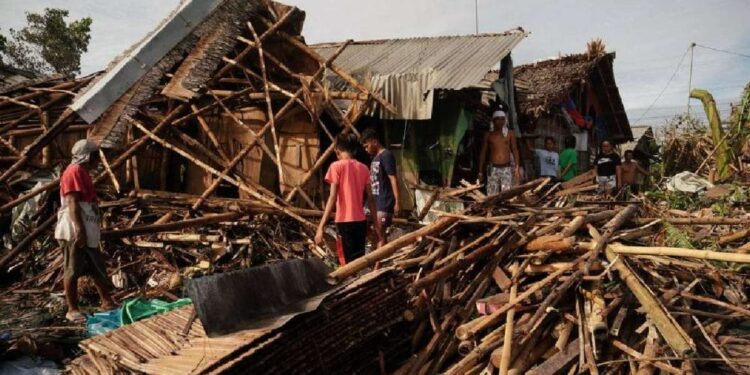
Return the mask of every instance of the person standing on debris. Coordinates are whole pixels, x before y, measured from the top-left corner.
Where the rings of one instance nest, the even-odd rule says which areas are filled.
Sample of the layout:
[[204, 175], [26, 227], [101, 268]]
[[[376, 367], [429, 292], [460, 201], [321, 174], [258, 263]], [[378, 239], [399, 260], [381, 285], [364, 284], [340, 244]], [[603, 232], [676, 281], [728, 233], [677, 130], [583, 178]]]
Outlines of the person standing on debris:
[[396, 168], [396, 160], [392, 152], [384, 147], [380, 141], [377, 132], [372, 128], [367, 128], [362, 132], [361, 137], [363, 146], [367, 153], [372, 156], [372, 160], [370, 164], [370, 182], [377, 209], [377, 213], [372, 217], [380, 223], [380, 232], [379, 236], [378, 247], [384, 246], [387, 241], [386, 230], [391, 224], [394, 215], [400, 215], [399, 190]]
[[555, 150], [556, 145], [554, 138], [548, 136], [545, 138], [544, 149], [536, 149], [535, 154], [538, 159], [540, 167], [540, 177], [549, 177], [553, 179], [553, 181], [559, 179], [559, 155]]
[[627, 150], [624, 154], [624, 161], [621, 166], [622, 186], [627, 187], [632, 194], [638, 194], [640, 190], [640, 177], [647, 175], [652, 176], [653, 174], [640, 166], [637, 161], [633, 160], [633, 150]]
[[[342, 266], [364, 255], [367, 230], [367, 223], [362, 201], [365, 196], [371, 213], [377, 213], [376, 205], [370, 185], [370, 172], [365, 165], [353, 158], [359, 143], [355, 134], [338, 134], [335, 143], [335, 150], [338, 160], [330, 165], [324, 180], [330, 184], [330, 193], [323, 215], [317, 229], [315, 240], [317, 244], [323, 244], [323, 232], [326, 221], [330, 217], [335, 204], [335, 221], [338, 234], [336, 245], [339, 261]], [[379, 243], [382, 231], [378, 219], [373, 221]]]
[[79, 277], [87, 274], [91, 276], [101, 300], [101, 308], [108, 311], [116, 306], [110, 294], [110, 285], [102, 255], [99, 250], [100, 232], [100, 217], [94, 185], [89, 171], [98, 165], [98, 146], [91, 141], [83, 139], [76, 142], [72, 149], [72, 162], [65, 170], [60, 179], [61, 207], [58, 212], [58, 219], [55, 231], [55, 237], [59, 242], [64, 256], [64, 286], [67, 309], [66, 319], [76, 322], [82, 322], [84, 317], [79, 310], [77, 296], [77, 282]]
[[595, 169], [596, 181], [599, 187], [599, 192], [602, 193], [612, 194], [616, 188], [620, 188], [622, 179], [621, 174], [621, 159], [614, 151], [610, 142], [605, 140], [600, 144], [600, 151], [595, 160]]
[[575, 148], [576, 144], [576, 138], [573, 136], [566, 136], [564, 142], [564, 150], [560, 153], [559, 164], [561, 171], [560, 173], [562, 181], [569, 181], [578, 175], [578, 160], [577, 155], [578, 153]]
[[503, 190], [509, 189], [512, 185], [513, 178], [520, 179], [520, 166], [521, 162], [519, 155], [516, 139], [514, 133], [506, 125], [506, 117], [505, 112], [498, 110], [493, 113], [493, 128], [484, 137], [481, 148], [479, 162], [479, 173], [478, 178], [480, 182], [484, 180], [485, 164], [488, 151], [489, 153], [489, 165], [487, 176], [486, 190], [488, 195], [494, 195]]

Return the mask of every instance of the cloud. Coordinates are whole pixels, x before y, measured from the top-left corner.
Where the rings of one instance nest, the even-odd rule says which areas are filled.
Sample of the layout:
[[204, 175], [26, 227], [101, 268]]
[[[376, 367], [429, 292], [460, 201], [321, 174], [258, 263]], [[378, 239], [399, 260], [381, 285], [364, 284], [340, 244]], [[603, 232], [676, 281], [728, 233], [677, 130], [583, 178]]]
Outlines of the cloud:
[[[642, 110], [652, 104], [674, 71], [681, 57], [692, 42], [714, 47], [750, 54], [750, 7], [745, 0], [717, 0], [709, 4], [696, 0], [642, 0], [620, 1], [584, 0], [569, 1], [541, 0], [476, 0], [479, 7], [479, 32], [499, 32], [521, 26], [532, 34], [513, 51], [517, 65], [553, 56], [584, 51], [586, 42], [597, 37], [602, 38], [610, 51], [616, 51], [615, 73], [624, 103], [629, 111]], [[475, 31], [475, 1], [471, 0], [285, 0], [289, 4], [298, 6], [307, 13], [304, 35], [309, 43], [337, 41], [467, 34]], [[9, 27], [21, 27], [24, 22], [24, 11], [41, 11], [46, 7], [68, 8], [73, 18], [91, 16], [94, 20], [89, 51], [83, 58], [83, 73], [103, 69], [111, 59], [142, 37], [178, 4], [178, 0], [131, 0], [125, 1], [61, 0], [5, 1], [0, 10], [0, 26], [4, 31]], [[719, 101], [737, 100], [742, 86], [750, 80], [750, 59], [698, 48], [694, 54], [693, 86], [717, 90], [715, 95]], [[654, 107], [670, 113], [687, 104], [689, 61], [687, 57], [669, 87]]]

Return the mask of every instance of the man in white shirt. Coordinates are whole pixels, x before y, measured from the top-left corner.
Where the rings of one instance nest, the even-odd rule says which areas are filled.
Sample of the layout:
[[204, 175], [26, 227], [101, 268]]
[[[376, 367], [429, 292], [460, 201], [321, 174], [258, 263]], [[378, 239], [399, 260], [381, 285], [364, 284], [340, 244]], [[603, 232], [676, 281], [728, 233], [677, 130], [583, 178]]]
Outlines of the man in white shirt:
[[554, 180], [559, 179], [559, 154], [555, 151], [556, 145], [554, 139], [551, 137], [545, 137], [545, 149], [536, 149], [535, 153], [540, 165], [540, 177], [550, 177]]

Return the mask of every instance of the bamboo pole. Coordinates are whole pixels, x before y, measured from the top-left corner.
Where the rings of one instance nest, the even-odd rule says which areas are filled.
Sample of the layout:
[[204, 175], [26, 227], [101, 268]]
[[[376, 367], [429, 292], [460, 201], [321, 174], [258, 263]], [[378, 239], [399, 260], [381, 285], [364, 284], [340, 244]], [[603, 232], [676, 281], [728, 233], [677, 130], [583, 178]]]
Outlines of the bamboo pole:
[[[332, 62], [329, 62], [315, 51], [301, 41], [280, 30], [276, 33], [304, 53], [318, 61], [322, 64], [324, 64], [345, 81], [353, 87], [364, 93], [368, 94], [386, 110], [395, 114], [397, 111], [394, 106], [379, 95], [372, 92], [361, 84], [347, 72]], [[270, 27], [273, 25], [270, 21], [260, 16], [261, 21]]]
[[170, 143], [159, 137], [147, 129], [140, 123], [129, 116], [125, 116], [126, 120], [137, 127], [149, 137], [166, 148], [181, 155], [206, 171], [220, 177], [221, 178], [269, 205], [284, 212], [301, 223], [314, 229], [314, 225], [302, 217], [285, 207], [283, 207], [270, 198], [263, 195], [256, 190], [251, 188], [242, 182], [228, 176], [224, 175], [219, 171], [197, 159], [185, 151], [170, 144]]
[[420, 237], [427, 236], [441, 231], [448, 227], [458, 220], [455, 218], [444, 217], [437, 220], [431, 224], [398, 238], [375, 250], [339, 268], [328, 275], [329, 281], [336, 282], [343, 280], [365, 268], [369, 267], [391, 255], [403, 247], [412, 243]]
[[[621, 280], [625, 283], [642, 306], [653, 323], [664, 338], [667, 343], [679, 356], [686, 357], [692, 354], [695, 349], [694, 343], [690, 337], [676, 321], [645, 284], [615, 252], [612, 245], [605, 246], [605, 255], [614, 268], [619, 272]], [[601, 237], [598, 232], [593, 226], [589, 225], [589, 231], [595, 241], [599, 241]]]
[[[506, 320], [502, 351], [500, 362], [499, 371], [500, 374], [506, 374], [510, 366], [512, 350], [515, 308], [512, 308], [507, 311]], [[517, 281], [512, 284], [510, 291], [510, 301], [517, 299], [518, 281]], [[513, 273], [514, 280], [523, 270], [518, 267], [517, 266]]]
[[[290, 19], [293, 14], [298, 11], [298, 8], [292, 7], [282, 17], [278, 19], [276, 23], [269, 25], [268, 29], [258, 38], [262, 41], [271, 35], [273, 35], [286, 21]], [[233, 60], [241, 61], [253, 50], [253, 46], [248, 46], [239, 53]], [[220, 78], [224, 76], [232, 69], [232, 65], [227, 65], [220, 69], [214, 78], [215, 80]]]
[[745, 239], [746, 238], [750, 237], [750, 229], [745, 229], [734, 233], [728, 234], [730, 235], [721, 236], [718, 241], [720, 245], [725, 245], [729, 243]]
[[37, 195], [42, 193], [53, 189], [59, 186], [59, 177], [25, 194], [21, 195], [15, 199], [1, 206], [0, 207], [0, 213], [4, 213], [9, 211], [18, 205], [32, 198]]
[[748, 218], [737, 218], [717, 217], [695, 218], [684, 218], [666, 217], [664, 218], [637, 218], [633, 219], [634, 224], [642, 225], [650, 223], [654, 221], [664, 222], [675, 225], [742, 225], [747, 223], [750, 219]]
[[[723, 252], [707, 250], [701, 250], [667, 247], [653, 247], [631, 246], [625, 245], [618, 243], [613, 243], [609, 245], [612, 251], [617, 254], [638, 255], [666, 256], [677, 257], [684, 257], [708, 260], [741, 263], [750, 263], [750, 254], [737, 253], [733, 252]], [[591, 249], [594, 245], [591, 243], [581, 243], [580, 246], [585, 249]]]
[[242, 213], [232, 212], [213, 215], [207, 215], [199, 218], [162, 224], [154, 224], [135, 226], [123, 229], [108, 229], [102, 230], [102, 237], [112, 238], [116, 238], [169, 231], [179, 230], [187, 228], [236, 220], [245, 215]]
[[[646, 340], [646, 343], [643, 350], [643, 356], [647, 358], [653, 357], [657, 354], [658, 344], [660, 339], [658, 333], [656, 329], [653, 325], [649, 325], [649, 328]], [[652, 375], [655, 368], [650, 362], [643, 362], [639, 364], [639, 366], [636, 375]]]
[[21, 159], [16, 162], [1, 175], [0, 176], [0, 184], [6, 181], [21, 168], [35, 155], [44, 147], [47, 145], [70, 124], [68, 120], [72, 119], [74, 112], [68, 108], [63, 113], [48, 130], [38, 137], [28, 146], [22, 151]]
[[584, 268], [584, 274], [588, 276], [592, 262], [598, 258], [602, 251], [606, 246], [611, 236], [637, 212], [638, 208], [636, 204], [631, 204], [616, 214], [605, 226], [606, 230], [596, 242], [596, 246], [592, 250], [592, 255], [588, 260]]
[[[111, 169], [114, 170], [131, 158], [131, 156], [136, 154], [143, 147], [144, 147], [149, 139], [149, 137], [144, 135], [137, 140], [124, 152], [119, 155], [110, 165]], [[160, 131], [169, 125], [172, 121], [185, 107], [183, 104], [180, 104], [159, 122], [152, 130], [152, 134], [159, 134]], [[94, 184], [100, 183], [106, 176], [105, 172], [94, 178]]]
[[502, 307], [491, 314], [473, 320], [460, 326], [456, 330], [456, 337], [463, 340], [469, 339], [476, 336], [476, 333], [480, 332], [492, 326], [496, 325], [500, 322], [502, 315], [519, 303], [523, 301], [553, 281], [557, 280], [559, 276], [575, 267], [577, 267], [581, 261], [585, 260], [589, 254], [584, 254], [575, 261], [550, 274], [542, 280], [534, 284], [522, 293], [517, 298], [510, 301]]
[[196, 105], [192, 104], [190, 107], [192, 112], [196, 114], [196, 118], [200, 126], [203, 131], [207, 136], [210, 141], [214, 146], [219, 154], [220, 157], [226, 161], [230, 160], [222, 148], [218, 139], [214, 132], [210, 128], [204, 117], [199, 113]]
[[110, 166], [105, 154], [102, 149], [99, 149], [99, 152], [100, 158], [104, 167], [105, 171], [110, 178], [117, 193], [120, 193], [121, 189], [120, 184]]
[[660, 361], [651, 361], [640, 353], [618, 340], [612, 340], [612, 343], [615, 347], [634, 358], [640, 360], [645, 361], [660, 369], [668, 373], [677, 375], [681, 375], [684, 373], [682, 371]]
[[278, 136], [276, 131], [276, 127], [273, 110], [265, 62], [265, 58], [261, 41], [252, 25], [249, 21], [247, 24], [255, 40], [259, 58], [259, 62], [264, 90], [266, 97], [266, 103], [267, 115], [271, 122], [271, 133], [274, 144], [279, 178], [279, 191], [283, 190], [282, 186], [285, 184], [284, 174], [281, 157]]

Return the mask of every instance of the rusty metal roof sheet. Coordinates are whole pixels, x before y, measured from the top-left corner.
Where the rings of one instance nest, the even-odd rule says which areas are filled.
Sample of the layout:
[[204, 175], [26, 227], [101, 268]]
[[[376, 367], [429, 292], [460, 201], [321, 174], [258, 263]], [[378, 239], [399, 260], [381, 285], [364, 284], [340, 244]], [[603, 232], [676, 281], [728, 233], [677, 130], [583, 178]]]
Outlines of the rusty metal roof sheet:
[[[424, 37], [416, 38], [379, 40], [355, 42], [349, 45], [334, 62], [360, 80], [370, 83], [371, 88], [397, 107], [398, 112], [395, 116], [382, 111], [379, 117], [402, 119], [430, 119], [432, 110], [432, 91], [436, 89], [445, 89], [456, 90], [478, 86], [487, 73], [501, 61], [528, 33], [519, 28], [502, 33], [461, 36]], [[342, 43], [325, 43], [311, 46], [319, 53], [325, 57], [332, 55]], [[343, 85], [333, 76], [328, 76], [328, 80], [336, 87]]]

